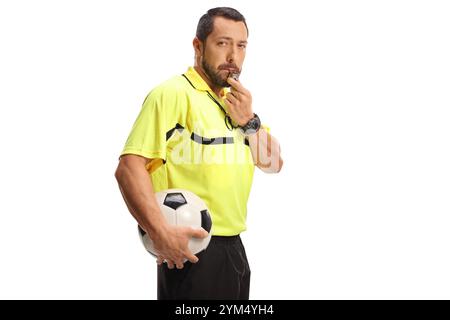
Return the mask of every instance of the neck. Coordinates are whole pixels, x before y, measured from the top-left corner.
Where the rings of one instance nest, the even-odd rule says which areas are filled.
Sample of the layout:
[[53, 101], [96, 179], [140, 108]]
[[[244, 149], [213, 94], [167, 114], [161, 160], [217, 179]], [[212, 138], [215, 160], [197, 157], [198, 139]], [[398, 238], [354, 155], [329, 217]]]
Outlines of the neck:
[[214, 86], [209, 78], [201, 67], [197, 65], [195, 65], [194, 68], [197, 72], [208, 85], [215, 94], [219, 97], [220, 97], [220, 93], [222, 89], [221, 87], [215, 86]]

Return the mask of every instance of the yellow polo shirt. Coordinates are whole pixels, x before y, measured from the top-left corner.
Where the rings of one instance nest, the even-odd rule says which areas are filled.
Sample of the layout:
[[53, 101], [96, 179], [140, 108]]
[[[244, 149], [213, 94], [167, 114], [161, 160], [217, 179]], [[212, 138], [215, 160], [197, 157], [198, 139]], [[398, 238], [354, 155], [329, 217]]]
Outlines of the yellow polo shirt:
[[235, 128], [230, 132], [225, 123], [225, 112], [217, 105], [220, 104], [226, 111], [226, 106], [220, 98], [216, 96], [194, 68], [190, 67], [185, 74], [173, 77], [152, 90], [146, 98], [121, 154], [134, 154], [153, 159], [147, 166], [155, 192], [172, 188], [187, 189], [202, 198], [208, 207], [213, 221], [213, 235], [237, 235], [246, 229], [247, 203], [253, 179], [254, 165], [248, 142]]

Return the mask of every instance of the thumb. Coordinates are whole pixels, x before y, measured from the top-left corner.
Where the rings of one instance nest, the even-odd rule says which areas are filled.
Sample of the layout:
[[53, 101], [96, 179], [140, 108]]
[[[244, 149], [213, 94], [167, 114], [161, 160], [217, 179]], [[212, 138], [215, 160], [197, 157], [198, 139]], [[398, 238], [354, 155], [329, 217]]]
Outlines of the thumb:
[[191, 237], [198, 238], [204, 238], [208, 236], [208, 232], [204, 229], [203, 228], [197, 229], [191, 228], [190, 235]]

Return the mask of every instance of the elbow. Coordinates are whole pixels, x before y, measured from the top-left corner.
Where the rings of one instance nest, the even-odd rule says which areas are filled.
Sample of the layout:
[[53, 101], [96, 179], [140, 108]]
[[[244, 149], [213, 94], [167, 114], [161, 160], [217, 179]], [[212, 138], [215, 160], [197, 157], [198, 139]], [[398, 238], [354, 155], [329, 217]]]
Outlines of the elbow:
[[275, 173], [279, 173], [281, 170], [283, 166], [283, 160], [280, 156], [279, 161], [279, 163], [277, 169]]
[[283, 166], [283, 161], [281, 157], [278, 159], [278, 163], [277, 166], [275, 166], [274, 170], [270, 173], [279, 173], [281, 170]]
[[121, 181], [123, 176], [123, 166], [119, 161], [119, 164], [116, 169], [114, 175], [118, 183], [120, 184]]
[[274, 171], [273, 169], [272, 173], [279, 173], [281, 170], [283, 166], [283, 160], [281, 156], [281, 149], [279, 145], [278, 146], [276, 154], [274, 154], [275, 161], [274, 162]]
[[258, 163], [257, 165], [263, 172], [268, 173], [274, 174], [275, 173], [279, 173], [281, 170], [283, 165], [283, 161], [281, 157], [280, 157], [276, 163], [272, 162], [273, 163], [266, 164]]

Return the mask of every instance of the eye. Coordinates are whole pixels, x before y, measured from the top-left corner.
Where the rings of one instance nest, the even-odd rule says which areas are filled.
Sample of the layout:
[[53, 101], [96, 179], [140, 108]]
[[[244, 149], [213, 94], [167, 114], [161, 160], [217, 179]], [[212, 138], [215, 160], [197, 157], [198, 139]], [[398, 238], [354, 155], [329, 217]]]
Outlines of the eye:
[[224, 46], [228, 44], [224, 41], [219, 41], [218, 44], [220, 46]]
[[239, 44], [238, 47], [242, 49], [245, 49], [246, 48], [246, 44]]

